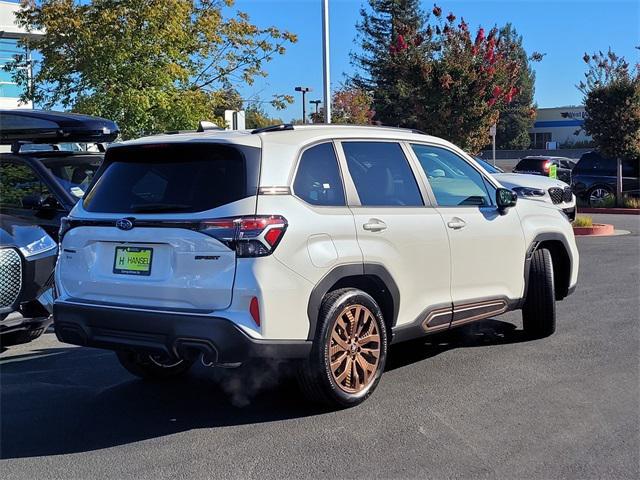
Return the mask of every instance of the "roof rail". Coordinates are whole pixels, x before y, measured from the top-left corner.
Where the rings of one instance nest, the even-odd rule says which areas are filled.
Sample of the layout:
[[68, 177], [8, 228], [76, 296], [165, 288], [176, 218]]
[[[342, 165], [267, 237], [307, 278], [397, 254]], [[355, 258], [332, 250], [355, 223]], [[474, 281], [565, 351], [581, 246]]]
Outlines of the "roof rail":
[[314, 123], [312, 124], [302, 124], [298, 125], [288, 124], [281, 124], [255, 129], [250, 132], [253, 134], [265, 133], [272, 132], [294, 130], [301, 128], [328, 127], [328, 128], [345, 127], [383, 128], [408, 131], [417, 134], [427, 135], [427, 133], [417, 129], [406, 128], [386, 125], [364, 124], [334, 124]]
[[277, 124], [279, 125], [274, 125], [255, 129], [250, 132], [253, 134], [257, 134], [270, 132], [283, 131], [294, 130], [294, 126], [291, 124]]

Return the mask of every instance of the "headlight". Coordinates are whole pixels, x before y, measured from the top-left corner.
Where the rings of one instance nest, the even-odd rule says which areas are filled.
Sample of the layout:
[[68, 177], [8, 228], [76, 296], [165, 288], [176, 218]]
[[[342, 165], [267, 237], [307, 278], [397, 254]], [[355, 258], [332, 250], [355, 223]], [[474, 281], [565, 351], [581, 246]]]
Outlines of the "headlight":
[[528, 187], [516, 187], [512, 189], [520, 197], [542, 197], [545, 195], [545, 191], [541, 189], [532, 188]]
[[22, 246], [18, 247], [21, 252], [25, 257], [29, 257], [43, 253], [53, 249], [57, 247], [56, 242], [47, 234], [40, 230], [39, 235], [31, 235], [28, 239], [28, 244], [26, 241]]

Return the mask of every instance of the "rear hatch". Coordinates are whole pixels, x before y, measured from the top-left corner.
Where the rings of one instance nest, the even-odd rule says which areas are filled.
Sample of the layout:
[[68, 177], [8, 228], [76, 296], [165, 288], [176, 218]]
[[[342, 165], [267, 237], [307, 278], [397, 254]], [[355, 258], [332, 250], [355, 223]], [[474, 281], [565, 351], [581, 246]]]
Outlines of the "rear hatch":
[[235, 275], [236, 251], [225, 239], [223, 219], [255, 214], [260, 155], [260, 149], [256, 147], [200, 142], [118, 146], [108, 150], [104, 162], [87, 194], [61, 228], [64, 232], [58, 275], [61, 292], [75, 299], [145, 307], [210, 311], [230, 306]]

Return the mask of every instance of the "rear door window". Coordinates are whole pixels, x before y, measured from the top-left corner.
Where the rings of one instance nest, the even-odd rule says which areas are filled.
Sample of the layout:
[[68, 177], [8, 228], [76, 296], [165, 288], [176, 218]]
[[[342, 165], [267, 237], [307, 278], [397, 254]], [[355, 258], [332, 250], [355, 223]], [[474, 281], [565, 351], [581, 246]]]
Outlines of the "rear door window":
[[91, 212], [145, 213], [199, 212], [212, 209], [257, 194], [260, 151], [255, 147], [233, 146], [209, 143], [189, 144], [177, 143], [171, 144], [115, 147], [108, 150], [97, 180], [85, 197], [83, 203], [85, 209]]
[[343, 186], [338, 165], [338, 161], [332, 143], [323, 143], [305, 150], [301, 157], [293, 187], [295, 195], [310, 204], [324, 206], [346, 206]]
[[342, 147], [346, 158], [349, 171], [354, 183], [362, 206], [423, 206], [424, 204], [414, 176], [400, 144], [393, 142], [376, 142], [344, 141]]

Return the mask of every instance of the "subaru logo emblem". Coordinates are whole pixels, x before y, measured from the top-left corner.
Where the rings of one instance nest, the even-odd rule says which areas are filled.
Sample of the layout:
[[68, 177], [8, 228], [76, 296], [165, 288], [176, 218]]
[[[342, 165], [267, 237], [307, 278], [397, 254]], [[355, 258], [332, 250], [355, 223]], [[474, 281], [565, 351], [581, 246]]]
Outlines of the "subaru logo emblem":
[[131, 230], [133, 227], [133, 222], [127, 218], [123, 218], [116, 221], [116, 227], [122, 230]]

